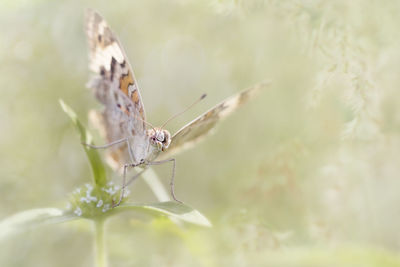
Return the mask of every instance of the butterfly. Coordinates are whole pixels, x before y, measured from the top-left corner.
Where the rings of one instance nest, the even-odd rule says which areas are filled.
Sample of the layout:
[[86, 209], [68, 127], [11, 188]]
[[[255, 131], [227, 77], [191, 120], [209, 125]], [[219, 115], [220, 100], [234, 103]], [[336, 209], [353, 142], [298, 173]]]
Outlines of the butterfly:
[[[140, 175], [148, 166], [161, 164], [167, 162], [172, 162], [171, 194], [174, 200], [180, 202], [176, 197], [174, 191], [175, 161], [171, 156], [194, 145], [208, 134], [219, 121], [230, 114], [249, 99], [261, 88], [267, 85], [267, 83], [261, 83], [228, 98], [184, 126], [173, 135], [161, 127], [153, 127], [146, 119], [145, 110], [139, 90], [138, 84], [126, 55], [118, 39], [102, 16], [94, 10], [88, 9], [86, 13], [86, 32], [89, 45], [89, 69], [95, 74], [88, 83], [88, 87], [92, 89], [96, 98], [105, 106], [102, 112], [92, 113], [91, 119], [109, 143], [103, 146], [89, 146], [102, 149], [109, 148], [109, 161], [111, 166], [117, 169], [123, 168], [123, 184], [119, 202], [115, 206], [119, 205], [124, 195], [124, 188], [134, 179]], [[126, 184], [127, 168], [140, 167], [144, 169], [136, 175]]]

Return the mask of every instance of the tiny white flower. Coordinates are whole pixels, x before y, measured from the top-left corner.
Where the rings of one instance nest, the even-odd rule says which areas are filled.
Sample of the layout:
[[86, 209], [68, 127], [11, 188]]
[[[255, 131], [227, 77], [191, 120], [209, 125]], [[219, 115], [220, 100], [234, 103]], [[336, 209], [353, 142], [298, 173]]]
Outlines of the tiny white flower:
[[130, 190], [126, 188], [124, 194], [123, 198], [124, 197], [125, 198], [129, 196], [131, 192]]
[[81, 197], [80, 200], [82, 202], [90, 203], [90, 200], [89, 199], [85, 197]]
[[92, 201], [92, 202], [96, 202], [97, 201], [97, 197], [95, 197], [90, 195], [85, 198], [87, 198], [89, 202], [88, 203]]
[[97, 204], [96, 207], [98, 207], [98, 208], [102, 206], [103, 204], [103, 200], [100, 199]]
[[77, 207], [74, 212], [77, 216], [81, 216], [82, 214], [82, 209], [81, 211], [80, 207]]
[[91, 191], [93, 190], [93, 186], [90, 184], [85, 184], [86, 188]]
[[107, 212], [105, 211], [109, 210], [110, 206], [110, 204], [105, 204], [103, 207], [102, 212]]
[[117, 186], [113, 187], [107, 188], [102, 188], [102, 192], [103, 191], [107, 193], [111, 196], [113, 196], [119, 189], [119, 187]]

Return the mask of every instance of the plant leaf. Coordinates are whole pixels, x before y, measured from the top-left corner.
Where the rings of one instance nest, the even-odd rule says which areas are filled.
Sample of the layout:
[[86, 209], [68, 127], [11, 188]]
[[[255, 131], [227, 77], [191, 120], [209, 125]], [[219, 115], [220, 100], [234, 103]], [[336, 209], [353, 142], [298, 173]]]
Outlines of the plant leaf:
[[190, 223], [206, 227], [211, 227], [212, 225], [210, 221], [203, 215], [198, 211], [187, 205], [173, 201], [168, 201], [166, 202], [161, 202], [148, 204], [126, 203], [122, 204], [114, 209], [113, 212], [120, 212], [130, 210], [142, 210], [149, 212], [153, 214], [164, 215], [184, 221]]
[[106, 186], [107, 181], [107, 177], [105, 167], [97, 150], [91, 148], [85, 145], [84, 144], [92, 144], [92, 138], [91, 134], [90, 134], [79, 120], [76, 114], [64, 101], [60, 99], [59, 101], [62, 108], [72, 121], [78, 131], [80, 135], [81, 141], [83, 144], [83, 147], [89, 160], [91, 167], [95, 184], [100, 187]]
[[59, 223], [76, 219], [81, 219], [79, 217], [69, 211], [68, 212], [60, 209], [54, 208], [44, 208], [38, 209], [27, 210], [13, 215], [1, 221], [0, 222], [0, 240], [1, 240], [12, 234], [28, 230], [38, 226], [48, 224]]

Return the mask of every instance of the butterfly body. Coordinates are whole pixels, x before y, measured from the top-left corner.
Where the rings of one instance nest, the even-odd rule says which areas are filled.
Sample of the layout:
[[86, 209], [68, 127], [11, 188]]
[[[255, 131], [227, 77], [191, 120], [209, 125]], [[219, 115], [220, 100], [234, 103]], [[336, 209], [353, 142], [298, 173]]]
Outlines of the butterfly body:
[[119, 147], [115, 147], [114, 150], [116, 151], [118, 150], [122, 155], [118, 156], [122, 158], [127, 160], [125, 161], [138, 166], [143, 164], [146, 165], [155, 160], [161, 153], [167, 149], [171, 141], [171, 137], [170, 133], [166, 130], [159, 128], [151, 128], [142, 133], [131, 134], [125, 138], [126, 140], [123, 147], [127, 149], [122, 149]]
[[134, 144], [143, 145], [140, 148], [136, 147], [133, 149], [131, 149], [131, 152], [134, 157], [134, 162], [137, 162], [137, 159], [139, 159], [139, 162], [143, 162], [147, 164], [155, 160], [159, 155], [161, 153], [167, 149], [171, 141], [171, 137], [170, 133], [166, 130], [159, 128], [154, 128], [146, 130], [146, 135], [141, 140], [135, 139], [139, 136], [131, 136], [132, 140], [131, 143]]
[[129, 162], [136, 165], [142, 164], [145, 164], [153, 160], [157, 157], [159, 153], [158, 148], [150, 144], [150, 140], [148, 136], [144, 135], [140, 136], [141, 135], [135, 135], [127, 138], [127, 142], [129, 143], [128, 148], [130, 150], [126, 151], [129, 153], [126, 157], [128, 157], [130, 160], [126, 162]]

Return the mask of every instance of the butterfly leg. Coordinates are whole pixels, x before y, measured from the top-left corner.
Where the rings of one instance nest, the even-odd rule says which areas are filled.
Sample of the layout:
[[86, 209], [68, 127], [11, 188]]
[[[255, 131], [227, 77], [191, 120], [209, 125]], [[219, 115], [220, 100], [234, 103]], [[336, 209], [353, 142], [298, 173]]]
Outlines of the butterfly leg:
[[174, 187], [175, 186], [174, 181], [175, 176], [176, 160], [173, 158], [169, 159], [163, 160], [162, 161], [148, 162], [147, 165], [159, 165], [167, 162], [171, 162], [173, 163], [172, 174], [171, 180], [170, 182], [171, 194], [173, 198], [176, 202], [183, 203], [182, 201], [178, 200], [175, 194]]
[[127, 138], [123, 138], [123, 139], [118, 140], [105, 145], [99, 146], [97, 146], [85, 143], [81, 143], [84, 145], [94, 149], [105, 149], [111, 147], [111, 146], [119, 144], [124, 142], [128, 142], [128, 139]]
[[138, 166], [142, 164], [126, 164], [124, 165], [123, 174], [123, 181], [120, 196], [119, 200], [117, 203], [113, 203], [113, 208], [119, 206], [124, 196], [125, 192], [125, 187], [126, 187], [142, 174], [146, 169], [144, 169], [138, 173], [133, 176], [129, 181], [130, 182], [126, 183], [126, 178], [127, 168], [131, 167], [133, 168]]
[[[123, 179], [120, 197], [119, 201], [115, 204], [113, 204], [113, 208], [119, 206], [124, 196], [125, 191], [125, 187], [126, 187], [142, 174], [146, 169], [146, 168], [141, 171], [133, 176], [128, 182], [127, 184], [126, 181], [126, 176], [127, 168], [130, 167], [134, 168], [134, 167], [145, 164], [144, 163], [143, 159], [139, 164], [135, 164], [133, 163], [124, 165], [123, 175]], [[124, 139], [122, 139], [119, 141], [125, 140], [127, 144], [128, 148], [128, 152], [132, 163], [134, 160], [130, 143], [127, 138]]]
[[[123, 184], [121, 193], [119, 201], [115, 204], [113, 204], [113, 208], [119, 206], [123, 198], [125, 191], [125, 187], [129, 186], [132, 182], [138, 178], [145, 170], [146, 172], [147, 167], [146, 167], [142, 170], [136, 174], [132, 177], [130, 179], [126, 184], [125, 181], [126, 170], [124, 165], [124, 173]], [[135, 167], [139, 165], [130, 164], [126, 164], [128, 168], [129, 167]]]
[[147, 170], [147, 167], [144, 168], [139, 172], [132, 177], [130, 179], [125, 185], [124, 187], [127, 187], [128, 186], [134, 181], [144, 172]]

